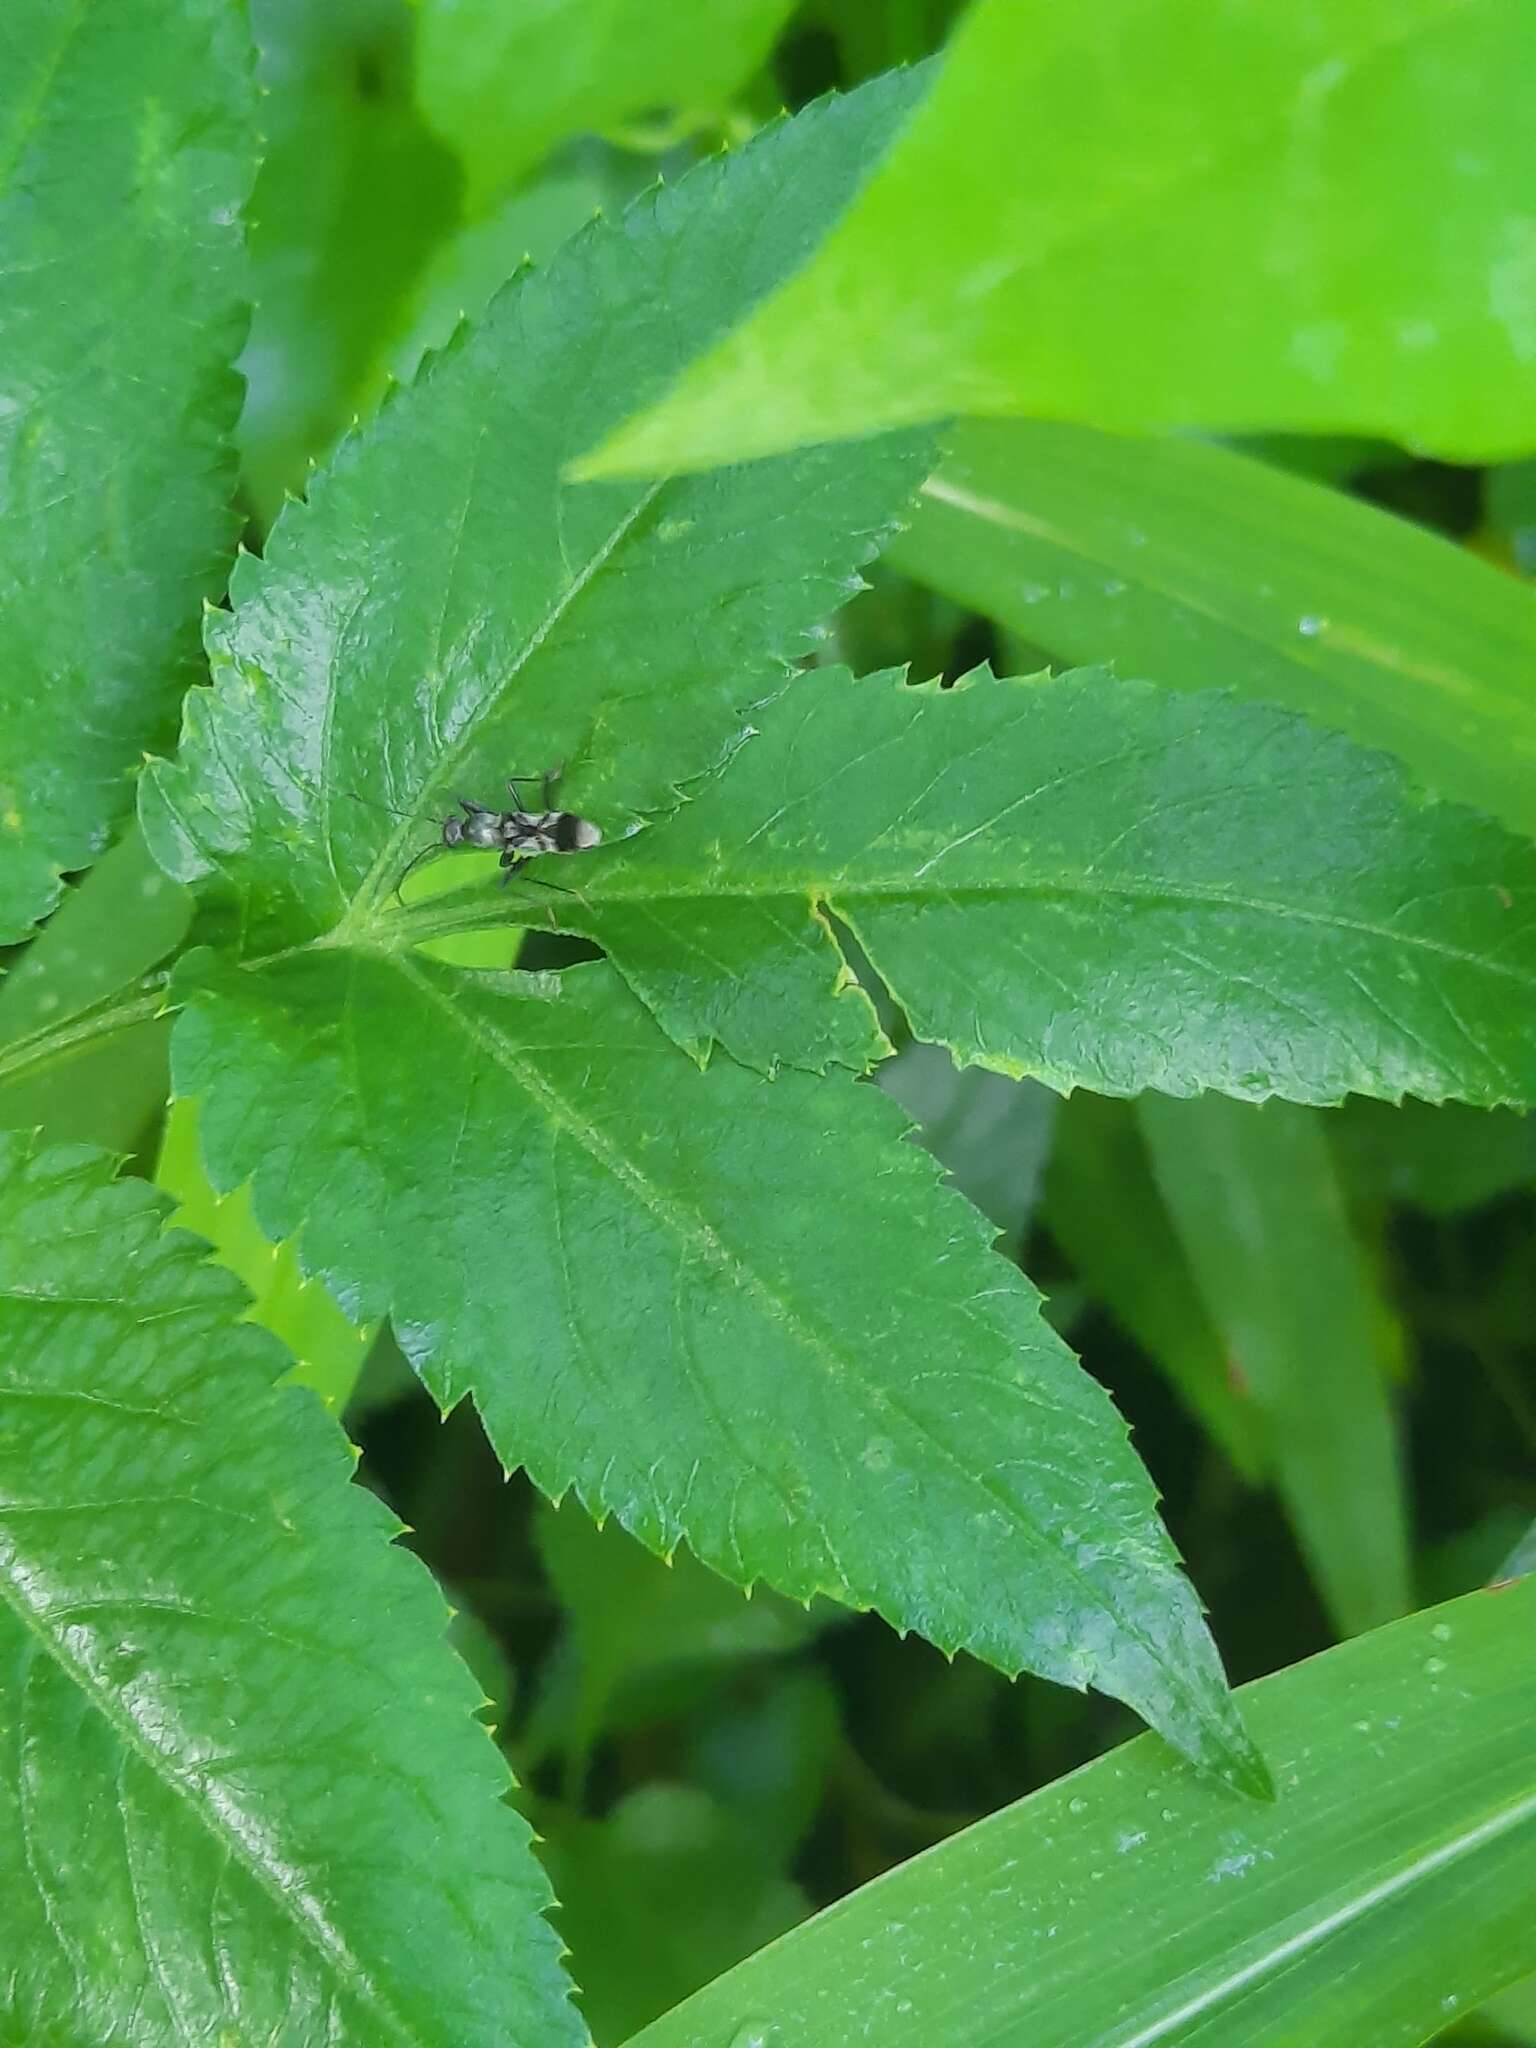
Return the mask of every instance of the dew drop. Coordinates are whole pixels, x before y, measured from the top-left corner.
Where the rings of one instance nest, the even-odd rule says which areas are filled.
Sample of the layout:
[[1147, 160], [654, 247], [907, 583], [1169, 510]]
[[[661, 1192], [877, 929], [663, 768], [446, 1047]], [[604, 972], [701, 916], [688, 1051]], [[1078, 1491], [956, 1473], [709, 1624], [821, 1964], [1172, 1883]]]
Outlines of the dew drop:
[[1088, 1802], [1080, 1796], [1074, 1796], [1069, 1800], [1068, 1811], [1074, 1815], [1080, 1815], [1087, 1810]]
[[1444, 1659], [1437, 1657], [1431, 1657], [1425, 1660], [1423, 1668], [1425, 1674], [1432, 1677], [1441, 1674], [1446, 1668]]
[[1442, 1622], [1434, 1625], [1430, 1632], [1435, 1640], [1442, 1643], [1448, 1642], [1452, 1639], [1454, 1631], [1450, 1624]]
[[1049, 597], [1051, 593], [1047, 586], [1033, 582], [1026, 582], [1020, 586], [1019, 595], [1022, 601], [1027, 604], [1039, 603]]
[[773, 2022], [762, 2020], [749, 2020], [741, 2026], [731, 2038], [727, 2048], [770, 2048], [776, 2032]]
[[1297, 620], [1297, 631], [1303, 636], [1314, 637], [1323, 632], [1329, 623], [1322, 615], [1304, 614]]

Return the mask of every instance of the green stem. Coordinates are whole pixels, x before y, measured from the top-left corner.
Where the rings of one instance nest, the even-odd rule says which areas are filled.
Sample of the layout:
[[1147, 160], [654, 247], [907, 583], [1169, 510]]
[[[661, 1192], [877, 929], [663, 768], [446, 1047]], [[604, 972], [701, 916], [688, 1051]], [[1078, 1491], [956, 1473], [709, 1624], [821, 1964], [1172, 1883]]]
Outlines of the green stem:
[[507, 898], [503, 904], [487, 904], [483, 890], [459, 890], [450, 895], [430, 898], [408, 906], [385, 918], [371, 917], [365, 922], [346, 917], [329, 933], [292, 951], [303, 951], [312, 946], [360, 947], [375, 951], [402, 951], [431, 940], [510, 927], [559, 927], [544, 905], [530, 899]]
[[71, 1056], [83, 1045], [151, 1021], [166, 1011], [166, 990], [162, 987], [127, 999], [110, 999], [97, 1009], [85, 1013], [62, 1026], [38, 1029], [0, 1048], [0, 1083]]

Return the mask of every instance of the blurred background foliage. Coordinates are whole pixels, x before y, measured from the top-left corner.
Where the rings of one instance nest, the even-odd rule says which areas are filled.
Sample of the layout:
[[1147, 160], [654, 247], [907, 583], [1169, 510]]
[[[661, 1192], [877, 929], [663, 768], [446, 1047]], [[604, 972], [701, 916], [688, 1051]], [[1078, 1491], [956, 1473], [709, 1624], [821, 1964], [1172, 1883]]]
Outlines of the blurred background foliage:
[[[1278, 1669], [1408, 1608], [1468, 1590], [1496, 1575], [1536, 1516], [1536, 1127], [1515, 1115], [1352, 1101], [1337, 1111], [1073, 1097], [954, 1066], [887, 1016], [901, 1052], [877, 1077], [1048, 1297], [1050, 1315], [1129, 1418], [1236, 1683]], [[563, 1903], [559, 1919], [597, 2042], [612, 2044], [813, 1909], [1134, 1732], [1115, 1703], [993, 1673], [828, 1605], [807, 1613], [763, 1590], [747, 1602], [683, 1553], [661, 1565], [622, 1533], [505, 1480], [468, 1407], [441, 1421], [386, 1334], [358, 1330], [256, 1231], [241, 1193], [218, 1201], [201, 1176], [190, 1104], [163, 1123], [165, 1033], [147, 1024], [130, 1044], [35, 1080], [11, 1117], [136, 1152], [254, 1289], [257, 1305], [362, 1447], [362, 1474], [398, 1511], [457, 1609], [456, 1644], [479, 1678]], [[680, 104], [661, 90], [665, 62], [606, 63], [560, 30], [495, 40], [508, 9], [389, 0], [254, 0], [268, 153], [251, 210], [255, 301], [242, 438], [247, 546], [258, 549], [287, 492], [523, 262], [541, 260], [587, 220], [790, 107], [941, 47], [959, 0], [747, 0], [679, 11], [690, 52]], [[1369, 440], [1264, 438], [1245, 452], [1417, 522], [1515, 575], [1536, 570], [1536, 463], [1460, 469]], [[0, 1001], [0, 1041], [90, 1001], [101, 978], [149, 974], [186, 927], [187, 906], [130, 836], [76, 888]], [[954, 677], [984, 658], [1012, 672], [1085, 656], [1084, 646], [1029, 641], [885, 564], [838, 620], [828, 658]], [[1468, 2043], [1536, 2044], [1536, 1988], [1513, 1991], [1442, 2038]], [[470, 63], [454, 39], [489, 36]]]

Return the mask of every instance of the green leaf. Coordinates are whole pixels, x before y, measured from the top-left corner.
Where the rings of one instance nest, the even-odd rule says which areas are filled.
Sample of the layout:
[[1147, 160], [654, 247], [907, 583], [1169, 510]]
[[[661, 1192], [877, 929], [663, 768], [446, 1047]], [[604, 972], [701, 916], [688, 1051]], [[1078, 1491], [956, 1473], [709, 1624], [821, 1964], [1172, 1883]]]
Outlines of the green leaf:
[[1536, 1522], [1517, 1544], [1504, 1563], [1499, 1574], [1500, 1578], [1513, 1578], [1536, 1573]]
[[1527, 575], [1536, 575], [1536, 458], [1496, 468], [1489, 473], [1487, 484], [1487, 512], [1493, 529], [1507, 537], [1516, 564]]
[[653, 1783], [628, 1796], [604, 1820], [551, 1821], [544, 1856], [560, 1896], [559, 1925], [569, 1947], [581, 2005], [599, 2048], [610, 2048], [719, 1973], [794, 1926], [807, 1912], [802, 1892], [776, 1867], [753, 1826], [694, 1788]]
[[142, 978], [179, 947], [191, 926], [193, 898], [167, 877], [150, 858], [137, 825], [132, 823], [80, 884], [69, 891], [43, 931], [21, 953], [0, 984], [0, 1046], [70, 1021]]
[[1407, 1509], [1401, 1459], [1386, 1377], [1401, 1364], [1402, 1339], [1368, 1256], [1351, 1225], [1319, 1112], [1279, 1102], [1258, 1107], [1211, 1097], [1184, 1103], [1148, 1095], [1138, 1107], [1157, 1179], [1206, 1305], [1226, 1344], [1232, 1374], [1252, 1403], [1265, 1456], [1323, 1601], [1341, 1633], [1358, 1633], [1402, 1614], [1411, 1604]]
[[1240, 1473], [1254, 1481], [1262, 1469], [1263, 1457], [1251, 1403], [1233, 1382], [1222, 1340], [1211, 1320], [1157, 1186], [1133, 1106], [1079, 1091], [1062, 1108], [1047, 1170], [1043, 1221], [1087, 1287], [1166, 1375], [1174, 1389]]
[[1175, 688], [1230, 688], [1249, 698], [1282, 704], [1400, 756], [1427, 790], [1491, 811], [1519, 830], [1536, 836], [1536, 592], [1446, 540], [1352, 498], [1226, 449], [1188, 439], [1139, 440], [1058, 424], [993, 421], [962, 423], [895, 557], [906, 570], [1067, 660], [1107, 659]]
[[1433, 1106], [1408, 1101], [1393, 1108], [1366, 1101], [1350, 1101], [1338, 1121], [1337, 1136], [1342, 1164], [1363, 1193], [1442, 1217], [1478, 1207], [1516, 1189], [1536, 1183], [1536, 1118], [1507, 1111], [1484, 1112], [1453, 1104]]
[[272, 1243], [255, 1223], [248, 1188], [241, 1186], [221, 1197], [210, 1184], [201, 1163], [195, 1102], [170, 1103], [155, 1168], [155, 1182], [176, 1201], [172, 1222], [205, 1240], [217, 1261], [238, 1277], [252, 1296], [248, 1318], [276, 1336], [293, 1358], [292, 1380], [313, 1390], [334, 1413], [344, 1408], [356, 1384], [375, 1330], [357, 1327], [345, 1317], [320, 1283], [303, 1275], [293, 1243]]
[[11, 0], [0, 35], [0, 347], [8, 396], [0, 415], [0, 945], [21, 939], [59, 898], [61, 874], [87, 866], [131, 807], [131, 774], [143, 749], [169, 737], [176, 702], [195, 669], [197, 603], [222, 587], [234, 534], [230, 440], [240, 390], [231, 367], [244, 327], [238, 211], [254, 171], [249, 45], [240, 13], [218, 0], [120, 0], [108, 7]]
[[786, 1863], [814, 1822], [841, 1738], [839, 1694], [825, 1667], [802, 1663], [775, 1671], [762, 1685], [718, 1697], [695, 1726], [687, 1757], [688, 1777], [750, 1821], [756, 1838], [780, 1866]]
[[596, 9], [584, 0], [541, 0], [534, 7], [506, 5], [504, 0], [420, 0], [419, 98], [427, 120], [458, 153], [467, 170], [473, 211], [569, 137], [663, 107], [696, 114], [717, 111], [764, 60], [796, 0], [671, 0], [660, 10], [649, 0], [608, 0]]
[[1153, 1492], [1108, 1401], [1041, 1318], [1037, 1291], [986, 1246], [990, 1233], [917, 1148], [898, 1143], [906, 1121], [875, 1089], [788, 1072], [773, 1084], [723, 1059], [702, 1072], [679, 1057], [606, 963], [545, 977], [465, 973], [410, 956], [309, 948], [252, 972], [189, 958], [173, 1055], [176, 1093], [198, 1094], [208, 1171], [221, 1190], [250, 1177], [256, 1219], [269, 1238], [300, 1237], [300, 1258], [359, 1322], [389, 1313], [404, 1349], [443, 1408], [470, 1392], [498, 1451], [552, 1497], [570, 1489], [664, 1555], [680, 1542], [737, 1585], [763, 1579], [802, 1601], [822, 1592], [1014, 1672], [1021, 1668], [1124, 1698], [1191, 1753], [1253, 1787], [1265, 1781], [1230, 1713], [1215, 1654], [1153, 1510]]
[[317, 2040], [374, 2044], [578, 2040], [543, 1910], [549, 1898], [521, 1821], [498, 1802], [509, 1781], [473, 1716], [476, 1688], [438, 1641], [447, 1615], [418, 1564], [387, 1547], [391, 1518], [350, 1482], [350, 1448], [308, 1395], [273, 1387], [286, 1362], [278, 1346], [240, 1320], [245, 1297], [188, 1236], [162, 1231], [162, 1207], [140, 1182], [111, 1182], [101, 1155], [0, 1134], [0, 1353], [10, 1422], [0, 1446], [0, 1708], [8, 1767], [0, 1777], [0, 1878], [6, 1897], [8, 1958], [0, 2020], [8, 2038], [51, 2041]]
[[413, 284], [434, 246], [456, 224], [461, 176], [451, 156], [425, 128], [413, 102], [413, 8], [404, 0], [252, 0], [252, 23], [259, 49], [265, 149], [252, 203], [251, 256], [257, 306], [242, 367], [250, 383], [240, 433], [245, 484], [265, 526], [280, 512], [285, 492], [304, 489], [309, 462], [324, 456], [359, 405], [363, 380], [404, 311]]
[[1521, 0], [1336, 0], [1329, 8], [1211, 8], [1206, 0], [1105, 0], [1089, 12], [1034, 0], [978, 0], [960, 24], [927, 104], [808, 267], [657, 407], [603, 445], [586, 473], [672, 472], [957, 413], [1015, 413], [1132, 429], [1174, 424], [1370, 432], [1454, 458], [1528, 454], [1536, 437], [1536, 358], [1530, 310], [1536, 231], [1530, 212], [1536, 153], [1527, 95], [1529, 17]]
[[942, 1047], [912, 1042], [877, 1069], [877, 1083], [917, 1121], [921, 1142], [944, 1166], [957, 1188], [1017, 1247], [1033, 1216], [1054, 1130], [1058, 1099], [1050, 1090], [1028, 1081], [1013, 1081], [977, 1068], [958, 1069]]
[[601, 210], [606, 189], [595, 176], [574, 172], [543, 176], [514, 195], [490, 216], [469, 224], [439, 246], [418, 281], [401, 336], [388, 350], [387, 372], [401, 383], [411, 382], [428, 352], [448, 346], [462, 321], [479, 319], [503, 285], [528, 263], [547, 263], [558, 247]]
[[497, 298], [484, 321], [339, 453], [304, 505], [287, 508], [261, 560], [242, 557], [231, 585], [236, 610], [207, 621], [216, 688], [188, 698], [181, 763], [147, 776], [141, 806], [147, 837], [162, 865], [238, 911], [248, 946], [280, 945], [337, 928], [364, 941], [390, 910], [398, 877], [460, 791], [495, 797], [507, 776], [570, 764], [562, 799], [613, 835], [648, 811], [676, 804], [678, 785], [717, 762], [844, 594], [926, 466], [927, 446], [902, 436], [849, 451], [814, 451], [678, 484], [571, 486], [560, 481], [568, 456], [799, 260], [913, 95], [911, 80], [894, 80], [814, 109], [641, 203], [618, 224], [599, 223]]
[[1499, 1994], [1480, 2009], [1478, 2016], [1498, 2030], [1495, 2038], [1500, 2048], [1508, 2048], [1511, 2043], [1522, 2044], [1522, 2048], [1529, 2048], [1536, 2043], [1536, 1976]]
[[[152, 863], [136, 823], [131, 821], [122, 837], [64, 899], [0, 984], [0, 1055], [24, 1060], [28, 1044], [57, 1043], [60, 1027], [84, 1017], [145, 978], [184, 939], [192, 917], [192, 897]], [[60, 1057], [0, 1081], [0, 1126], [44, 1130], [51, 1140], [92, 1143], [122, 1153], [139, 1143], [164, 1103], [168, 1084], [169, 1023], [152, 1016], [153, 1002], [145, 1003], [143, 1022], [101, 1040], [85, 1040]]]
[[828, 912], [850, 928], [922, 1039], [948, 1045], [961, 1060], [1104, 1093], [1221, 1091], [1325, 1103], [1352, 1091], [1493, 1103], [1536, 1101], [1536, 1049], [1527, 1022], [1536, 980], [1536, 851], [1472, 812], [1420, 806], [1395, 764], [1280, 712], [1081, 671], [1067, 678], [1000, 681], [981, 671], [951, 689], [818, 670], [801, 676], [762, 717], [762, 734], [661, 833], [583, 858], [581, 889], [545, 915], [602, 943], [672, 1036], [702, 1056], [713, 1038], [747, 1063], [862, 1061], [875, 1026], [857, 990], [826, 1000], [844, 970], [824, 934]]
[[966, 0], [864, 0], [852, 8], [843, 0], [802, 0], [796, 26], [812, 24], [836, 43], [845, 77], [864, 77], [899, 63], [915, 62], [942, 44]]
[[[611, 1522], [599, 1529], [578, 1503], [568, 1499], [561, 1508], [545, 1507], [537, 1522], [537, 1545], [563, 1611], [574, 1664], [570, 1684], [560, 1689], [554, 1738], [568, 1754], [584, 1756], [607, 1723], [611, 1706], [626, 1692], [678, 1671], [705, 1670], [794, 1649], [813, 1634], [813, 1625], [803, 1610], [761, 1589], [752, 1600], [681, 1548], [659, 1561]], [[540, 1723], [551, 1719], [545, 1702], [541, 1701]]]
[[1400, 1622], [1242, 1690], [1239, 1697], [1283, 1776], [1274, 1807], [1239, 1809], [1142, 1738], [894, 1870], [724, 1976], [633, 2038], [632, 2047], [841, 2048], [852, 2039], [889, 2048], [1080, 2048], [1089, 2041], [1129, 2048], [1198, 2041], [1205, 2048], [1415, 2048], [1447, 2021], [1536, 1967], [1536, 1756], [1532, 1744], [1536, 1578]]

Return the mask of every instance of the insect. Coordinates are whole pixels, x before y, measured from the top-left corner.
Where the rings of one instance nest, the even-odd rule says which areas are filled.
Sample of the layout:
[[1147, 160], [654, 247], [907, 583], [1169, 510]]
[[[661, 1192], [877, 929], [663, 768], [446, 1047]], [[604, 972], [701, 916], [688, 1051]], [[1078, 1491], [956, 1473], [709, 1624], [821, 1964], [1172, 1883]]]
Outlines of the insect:
[[[497, 811], [468, 797], [459, 798], [459, 810], [442, 819], [440, 841], [425, 848], [410, 861], [396, 884], [397, 897], [405, 879], [419, 864], [443, 847], [498, 851], [503, 883], [507, 884], [539, 854], [584, 851], [601, 843], [602, 833], [595, 823], [574, 813], [552, 807], [560, 773], [558, 769], [539, 776], [509, 776], [507, 786], [518, 808]], [[522, 785], [539, 783], [542, 809], [523, 808]], [[546, 887], [559, 888], [557, 884], [532, 876]]]

